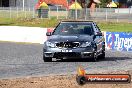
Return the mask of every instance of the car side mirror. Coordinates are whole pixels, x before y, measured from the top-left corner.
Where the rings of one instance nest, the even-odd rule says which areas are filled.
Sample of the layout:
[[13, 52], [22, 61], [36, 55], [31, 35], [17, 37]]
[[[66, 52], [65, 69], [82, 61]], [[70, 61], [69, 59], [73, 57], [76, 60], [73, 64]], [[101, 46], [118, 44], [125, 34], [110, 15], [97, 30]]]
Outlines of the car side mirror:
[[47, 31], [46, 36], [51, 36], [52, 34], [52, 32], [48, 32]]
[[97, 36], [102, 36], [102, 33], [100, 32], [98, 32], [94, 35]]
[[93, 37], [94, 40], [96, 37], [97, 36], [102, 36], [102, 33], [101, 32], [97, 32]]

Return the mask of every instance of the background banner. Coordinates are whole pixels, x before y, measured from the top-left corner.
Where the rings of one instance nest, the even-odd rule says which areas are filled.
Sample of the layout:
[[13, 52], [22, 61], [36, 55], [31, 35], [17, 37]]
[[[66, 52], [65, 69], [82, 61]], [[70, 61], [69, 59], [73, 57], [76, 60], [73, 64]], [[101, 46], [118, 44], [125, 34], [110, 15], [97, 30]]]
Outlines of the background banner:
[[132, 51], [132, 33], [118, 32], [106, 32], [105, 38], [106, 44], [106, 48], [109, 49], [123, 51]]

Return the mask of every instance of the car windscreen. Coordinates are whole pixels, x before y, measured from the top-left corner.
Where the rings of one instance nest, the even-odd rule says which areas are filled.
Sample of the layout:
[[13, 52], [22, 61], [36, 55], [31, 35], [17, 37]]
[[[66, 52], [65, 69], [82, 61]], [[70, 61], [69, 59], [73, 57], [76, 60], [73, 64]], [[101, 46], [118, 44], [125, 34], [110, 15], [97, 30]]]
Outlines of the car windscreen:
[[77, 34], [84, 35], [82, 34], [87, 35], [91, 35], [93, 30], [92, 23], [60, 23], [55, 30], [54, 29], [53, 35], [73, 35]]

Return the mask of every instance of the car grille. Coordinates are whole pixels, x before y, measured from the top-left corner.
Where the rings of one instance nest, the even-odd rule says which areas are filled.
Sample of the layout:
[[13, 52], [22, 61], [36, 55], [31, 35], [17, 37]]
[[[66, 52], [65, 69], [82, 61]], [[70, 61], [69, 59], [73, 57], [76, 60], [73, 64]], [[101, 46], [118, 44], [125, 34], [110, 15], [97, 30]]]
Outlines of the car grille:
[[60, 48], [76, 48], [80, 46], [80, 43], [78, 42], [59, 42], [61, 43], [56, 43], [56, 46]]
[[54, 56], [55, 57], [59, 58], [60, 57], [81, 57], [81, 54], [79, 53], [72, 52], [68, 53], [58, 52], [59, 53], [55, 53]]

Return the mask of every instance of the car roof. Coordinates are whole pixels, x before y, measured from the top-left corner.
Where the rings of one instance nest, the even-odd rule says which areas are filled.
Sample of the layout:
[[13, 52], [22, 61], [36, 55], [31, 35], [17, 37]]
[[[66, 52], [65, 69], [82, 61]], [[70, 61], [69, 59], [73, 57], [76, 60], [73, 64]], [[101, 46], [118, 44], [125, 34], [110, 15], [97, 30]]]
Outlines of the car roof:
[[82, 21], [78, 20], [80, 21], [76, 20], [74, 22], [73, 20], [71, 21], [61, 21], [61, 23], [71, 23], [72, 22], [72, 23], [76, 22], [74, 23], [78, 22], [82, 22], [91, 23], [95, 23], [92, 21]]

